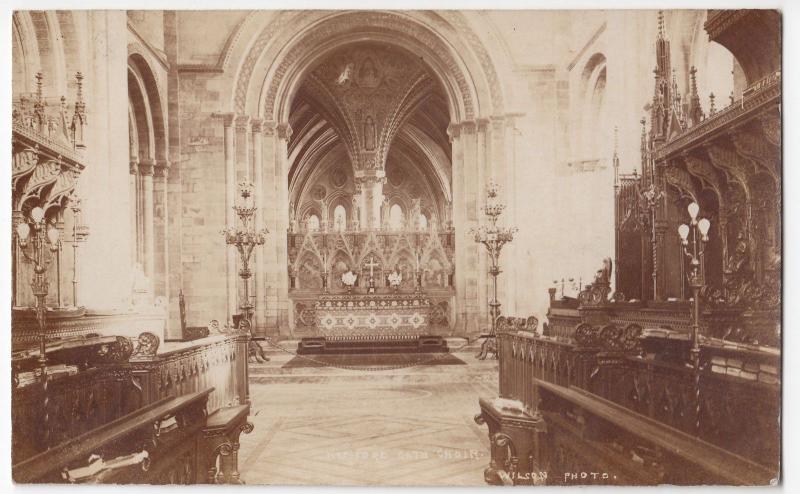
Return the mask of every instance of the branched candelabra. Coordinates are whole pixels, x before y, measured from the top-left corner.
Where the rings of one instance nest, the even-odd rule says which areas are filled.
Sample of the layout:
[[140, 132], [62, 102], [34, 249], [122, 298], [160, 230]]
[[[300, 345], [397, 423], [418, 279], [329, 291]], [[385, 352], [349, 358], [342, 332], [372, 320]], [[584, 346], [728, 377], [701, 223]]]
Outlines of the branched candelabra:
[[488, 220], [488, 224], [471, 229], [470, 233], [474, 238], [475, 242], [483, 244], [486, 248], [491, 262], [489, 273], [492, 277], [493, 289], [492, 299], [489, 303], [491, 322], [491, 336], [496, 335], [496, 320], [500, 313], [500, 304], [497, 298], [497, 277], [501, 272], [498, 261], [502, 249], [505, 244], [511, 242], [518, 229], [514, 227], [499, 227], [497, 222], [505, 207], [498, 199], [498, 185], [492, 181], [487, 187], [487, 201], [484, 207], [484, 212]]
[[705, 244], [709, 241], [708, 232], [710, 228], [710, 221], [705, 218], [698, 220], [699, 207], [697, 203], [693, 202], [687, 208], [691, 218], [690, 225], [682, 224], [678, 229], [685, 256], [689, 260], [688, 281], [693, 293], [693, 309], [691, 343], [691, 359], [695, 369], [699, 369], [699, 358], [700, 354], [699, 341], [699, 321], [700, 309], [699, 296], [705, 284], [704, 261]]
[[244, 182], [239, 185], [240, 196], [242, 199], [241, 203], [233, 207], [240, 221], [239, 228], [232, 226], [222, 231], [227, 244], [235, 246], [239, 254], [241, 262], [239, 273], [244, 285], [244, 300], [239, 306], [243, 316], [250, 322], [253, 306], [250, 302], [249, 293], [249, 279], [253, 276], [249, 266], [250, 257], [255, 246], [264, 244], [268, 231], [264, 229], [256, 230], [252, 222], [255, 213], [257, 209], [253, 204], [252, 194], [253, 184]]
[[33, 266], [34, 275], [31, 284], [33, 294], [36, 300], [36, 304], [34, 308], [39, 334], [39, 357], [38, 362], [40, 369], [43, 394], [43, 404], [44, 418], [43, 422], [44, 440], [45, 445], [49, 447], [47, 356], [46, 351], [47, 336], [46, 331], [46, 299], [49, 287], [49, 281], [46, 275], [48, 268], [57, 255], [60, 232], [55, 226], [46, 224], [45, 212], [40, 206], [31, 210], [28, 218], [21, 221], [16, 228], [18, 246], [23, 255]]

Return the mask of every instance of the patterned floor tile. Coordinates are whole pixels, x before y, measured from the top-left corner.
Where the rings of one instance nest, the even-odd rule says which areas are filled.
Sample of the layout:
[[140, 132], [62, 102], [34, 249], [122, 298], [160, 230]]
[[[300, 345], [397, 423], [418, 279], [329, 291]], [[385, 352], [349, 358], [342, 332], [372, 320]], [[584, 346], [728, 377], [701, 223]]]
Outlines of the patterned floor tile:
[[[427, 382], [423, 373], [419, 383], [407, 384], [397, 379], [399, 375], [418, 373], [420, 369], [402, 369], [380, 378], [334, 380], [322, 383], [306, 382], [275, 384], [250, 384], [255, 432], [242, 438], [239, 461], [242, 477], [248, 484], [303, 485], [485, 485], [482, 471], [489, 463], [489, 446], [486, 430], [473, 423], [472, 418], [478, 410], [477, 396], [493, 396], [498, 394], [491, 375], [497, 376], [496, 362], [476, 362], [470, 355], [463, 355], [467, 366], [438, 366], [435, 378]], [[320, 373], [339, 375], [352, 371], [320, 369]], [[441, 373], [453, 374], [453, 383], [443, 379]], [[463, 379], [470, 373], [486, 379]]]

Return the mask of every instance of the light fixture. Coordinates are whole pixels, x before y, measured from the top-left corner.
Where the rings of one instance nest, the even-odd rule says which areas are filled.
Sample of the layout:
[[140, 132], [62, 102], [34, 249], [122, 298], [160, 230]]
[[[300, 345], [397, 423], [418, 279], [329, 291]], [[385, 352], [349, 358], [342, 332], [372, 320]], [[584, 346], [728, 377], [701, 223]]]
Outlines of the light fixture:
[[40, 207], [35, 207], [30, 211], [27, 219], [23, 218], [16, 228], [19, 251], [32, 266], [33, 276], [31, 280], [31, 290], [36, 300], [36, 304], [32, 309], [35, 314], [39, 335], [39, 355], [38, 360], [41, 376], [44, 417], [43, 427], [45, 432], [44, 439], [45, 446], [49, 448], [50, 444], [49, 432], [51, 426], [48, 422], [48, 412], [47, 408], [48, 396], [47, 351], [47, 317], [46, 300], [49, 288], [49, 281], [47, 277], [48, 269], [52, 261], [56, 259], [59, 246], [59, 231], [54, 225], [47, 225], [45, 218], [45, 211]]
[[30, 226], [24, 222], [20, 222], [17, 226], [17, 233], [18, 237], [21, 242], [25, 242], [30, 234]]
[[695, 222], [698, 214], [699, 212], [699, 205], [695, 202], [693, 202], [689, 204], [687, 208], [689, 213], [693, 223], [694, 222]]
[[689, 269], [687, 275], [689, 284], [692, 289], [693, 296], [691, 300], [693, 305], [692, 316], [690, 357], [696, 372], [699, 372], [700, 364], [699, 327], [700, 308], [699, 304], [700, 294], [705, 285], [704, 270], [704, 256], [705, 244], [709, 241], [708, 234], [711, 224], [707, 218], [697, 219], [699, 208], [698, 203], [692, 202], [687, 209], [692, 219], [691, 226], [683, 224], [678, 227], [678, 231], [683, 248], [684, 254], [689, 261]]
[[708, 241], [708, 232], [710, 228], [710, 221], [706, 218], [701, 218], [698, 223], [698, 227], [700, 231], [702, 240], [704, 241]]
[[683, 245], [687, 245], [688, 241], [688, 237], [690, 229], [688, 225], [684, 224], [683, 224], [679, 226], [678, 231], [680, 237]]
[[48, 229], [47, 234], [49, 242], [50, 240], [51, 247], [56, 246], [59, 240], [60, 235], [60, 231], [56, 227], [52, 226]]
[[44, 210], [40, 207], [36, 207], [31, 210], [30, 215], [32, 220], [37, 224], [41, 222], [44, 216]]

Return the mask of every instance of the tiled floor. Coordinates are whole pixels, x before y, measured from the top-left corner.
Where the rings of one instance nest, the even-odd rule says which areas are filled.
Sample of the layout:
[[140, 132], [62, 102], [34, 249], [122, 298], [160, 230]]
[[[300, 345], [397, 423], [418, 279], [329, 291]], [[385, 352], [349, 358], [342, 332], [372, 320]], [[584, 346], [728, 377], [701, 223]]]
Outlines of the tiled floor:
[[281, 365], [290, 359], [291, 355], [274, 355], [268, 364], [251, 367], [251, 420], [256, 428], [251, 434], [242, 436], [239, 463], [242, 477], [248, 484], [399, 485], [484, 485], [483, 470], [488, 464], [488, 439], [485, 427], [476, 426], [472, 418], [478, 411], [477, 396], [497, 396], [497, 361], [476, 361], [473, 351], [455, 354], [469, 365], [424, 366], [390, 371], [357, 371], [327, 368], [281, 369]]

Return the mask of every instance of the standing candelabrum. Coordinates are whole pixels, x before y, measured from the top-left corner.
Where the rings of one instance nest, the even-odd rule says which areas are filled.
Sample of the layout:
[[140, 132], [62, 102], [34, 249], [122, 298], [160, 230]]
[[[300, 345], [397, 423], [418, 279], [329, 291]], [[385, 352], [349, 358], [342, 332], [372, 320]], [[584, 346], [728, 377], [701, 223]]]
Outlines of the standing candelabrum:
[[43, 426], [45, 446], [49, 447], [47, 356], [46, 352], [47, 336], [47, 319], [46, 299], [49, 289], [49, 281], [46, 274], [49, 266], [56, 257], [59, 246], [60, 231], [53, 225], [48, 223], [45, 218], [45, 211], [40, 207], [36, 207], [31, 210], [28, 218], [24, 218], [16, 227], [17, 239], [20, 250], [25, 258], [33, 265], [33, 278], [31, 282], [32, 292], [36, 300], [34, 310], [37, 323], [39, 344], [39, 354], [38, 363], [40, 368], [43, 396], [44, 422]]
[[[496, 321], [500, 314], [501, 305], [497, 297], [497, 278], [501, 271], [498, 261], [503, 246], [513, 240], [514, 234], [519, 230], [515, 227], [501, 227], [496, 224], [505, 207], [498, 199], [498, 185], [492, 181], [487, 185], [487, 201], [484, 207], [484, 213], [488, 220], [487, 224], [471, 229], [470, 233], [474, 238], [475, 242], [483, 244], [486, 248], [491, 262], [489, 273], [492, 278], [492, 299], [488, 302], [491, 321], [491, 327], [490, 334], [492, 338], [496, 335]], [[483, 344], [488, 344], [488, 338]], [[485, 355], [483, 349], [481, 355]]]
[[709, 220], [704, 218], [698, 220], [699, 207], [697, 203], [693, 202], [687, 208], [691, 218], [690, 225], [684, 224], [679, 226], [678, 231], [683, 248], [684, 254], [689, 261], [689, 268], [687, 273], [688, 281], [693, 293], [692, 331], [691, 336], [691, 361], [695, 368], [699, 370], [699, 361], [700, 353], [699, 340], [700, 294], [705, 285], [704, 256], [705, 246], [709, 239], [708, 234], [711, 224]]
[[239, 307], [244, 318], [251, 322], [253, 306], [250, 302], [249, 291], [249, 279], [253, 276], [249, 266], [250, 257], [255, 246], [264, 244], [268, 232], [265, 228], [256, 231], [256, 227], [252, 223], [257, 208], [253, 205], [252, 193], [253, 185], [249, 183], [244, 182], [239, 185], [239, 190], [242, 201], [233, 207], [240, 221], [240, 227], [231, 226], [221, 231], [225, 238], [226, 243], [236, 247], [240, 257], [241, 265], [238, 273], [244, 284], [244, 297]]

